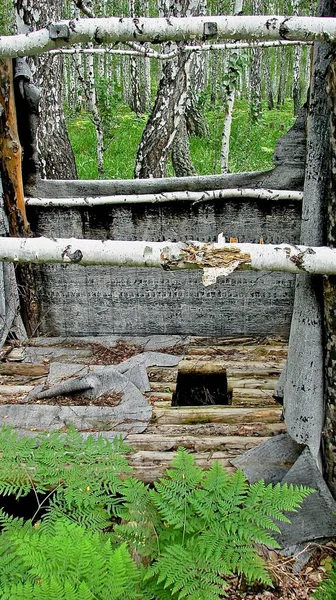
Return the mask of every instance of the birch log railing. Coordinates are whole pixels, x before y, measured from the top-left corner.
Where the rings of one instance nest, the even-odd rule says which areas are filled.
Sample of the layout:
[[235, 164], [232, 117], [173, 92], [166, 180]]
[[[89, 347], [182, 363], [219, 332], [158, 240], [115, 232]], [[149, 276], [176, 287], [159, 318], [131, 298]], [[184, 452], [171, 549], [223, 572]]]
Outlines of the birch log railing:
[[162, 268], [166, 270], [204, 269], [203, 281], [206, 286], [216, 282], [217, 277], [230, 274], [236, 270], [278, 271], [297, 274], [302, 273], [336, 275], [336, 249], [325, 247], [314, 247], [285, 244], [274, 245], [268, 244], [252, 244], [224, 243], [220, 238], [218, 243], [206, 243], [195, 241], [185, 243], [134, 241], [103, 241], [83, 239], [50, 239], [42, 237], [38, 238], [0, 238], [0, 261], [11, 262], [52, 263], [90, 265], [104, 265], [124, 267], [141, 267]]
[[303, 17], [271, 15], [263, 16], [213, 16], [170, 18], [117, 18], [119, 17], [69, 20], [53, 23], [47, 28], [25, 34], [0, 36], [0, 58], [9, 58], [23, 56], [31, 56], [57, 49], [70, 47], [76, 44], [83, 43], [105, 44], [130, 41], [159, 43], [169, 41], [207, 40], [215, 38], [222, 40], [265, 40], [312, 41], [333, 42], [336, 38], [336, 24], [334, 19], [319, 17]]

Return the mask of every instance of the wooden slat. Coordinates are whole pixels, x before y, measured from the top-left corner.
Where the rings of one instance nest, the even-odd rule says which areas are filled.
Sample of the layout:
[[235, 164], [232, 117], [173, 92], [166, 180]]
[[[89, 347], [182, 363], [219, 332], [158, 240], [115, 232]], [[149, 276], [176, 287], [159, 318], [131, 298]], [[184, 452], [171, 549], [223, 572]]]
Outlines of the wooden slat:
[[157, 422], [162, 424], [177, 423], [182, 423], [186, 424], [211, 422], [216, 423], [220, 422], [225, 423], [247, 423], [264, 422], [273, 423], [279, 421], [281, 416], [282, 408], [273, 407], [256, 409], [250, 408], [214, 407], [162, 408], [158, 408], [154, 407], [153, 412], [153, 422]]
[[31, 377], [47, 375], [49, 371], [49, 365], [30, 363], [9, 363], [5, 362], [0, 364], [0, 375], [6, 375], [10, 376], [14, 375], [25, 376], [33, 376]]
[[217, 436], [230, 436], [267, 437], [286, 432], [286, 427], [284, 421], [279, 421], [274, 423], [262, 423], [258, 422], [246, 424], [236, 423], [194, 423], [190, 424], [178, 423], [172, 424], [150, 423], [146, 430], [147, 435], [151, 433], [158, 435], [180, 435]]
[[183, 435], [159, 435], [154, 433], [150, 434], [145, 433], [143, 434], [130, 434], [125, 439], [126, 443], [130, 445], [134, 450], [152, 452], [158, 452], [162, 453], [170, 451], [175, 451], [181, 446], [193, 452], [200, 452], [219, 451], [229, 457], [233, 457], [251, 448], [268, 439], [267, 437], [233, 436], [211, 436]]
[[2, 396], [15, 396], [23, 394], [27, 394], [35, 387], [31, 385], [0, 385], [0, 400]]

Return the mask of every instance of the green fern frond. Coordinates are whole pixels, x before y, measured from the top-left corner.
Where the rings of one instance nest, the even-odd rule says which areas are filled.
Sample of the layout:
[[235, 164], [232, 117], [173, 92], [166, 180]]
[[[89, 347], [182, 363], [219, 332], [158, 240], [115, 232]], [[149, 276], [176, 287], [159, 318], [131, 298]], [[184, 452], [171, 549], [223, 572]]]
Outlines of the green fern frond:
[[336, 596], [336, 561], [334, 561], [332, 565], [332, 570], [328, 574], [327, 578], [323, 582], [318, 588], [312, 596], [317, 600], [335, 600]]

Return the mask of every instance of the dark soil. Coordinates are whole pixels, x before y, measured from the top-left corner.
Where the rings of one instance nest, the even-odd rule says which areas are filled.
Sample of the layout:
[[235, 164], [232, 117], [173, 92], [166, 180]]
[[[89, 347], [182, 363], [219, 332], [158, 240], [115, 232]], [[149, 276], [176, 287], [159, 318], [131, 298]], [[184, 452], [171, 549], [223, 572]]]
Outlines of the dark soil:
[[312, 595], [331, 569], [332, 562], [336, 557], [336, 541], [332, 541], [324, 546], [317, 546], [317, 550], [312, 558], [300, 573], [296, 573], [293, 569], [294, 560], [289, 558], [284, 558], [274, 551], [267, 551], [268, 556], [266, 560], [273, 583], [273, 588], [262, 586], [244, 587], [238, 578], [232, 578], [229, 587], [226, 588], [226, 596], [231, 600], [314, 600]]
[[[141, 345], [133, 344], [119, 340], [114, 347], [106, 347], [105, 345], [98, 343], [93, 343], [89, 345], [93, 353], [89, 360], [90, 364], [95, 365], [113, 365], [118, 364], [136, 355], [143, 353], [145, 350]], [[183, 355], [186, 351], [186, 345], [180, 344], [175, 346], [167, 348], [163, 348], [156, 350], [158, 352], [179, 355]]]
[[[109, 392], [95, 399], [87, 398], [80, 394], [73, 394], [69, 396], [63, 395], [59, 395], [52, 398], [37, 399], [33, 399], [30, 404], [70, 406], [102, 406], [106, 407], [111, 406], [111, 407], [118, 406], [122, 398], [122, 393], [117, 393]], [[12, 397], [13, 398], [6, 397], [0, 400], [0, 404], [24, 404], [23, 399]]]

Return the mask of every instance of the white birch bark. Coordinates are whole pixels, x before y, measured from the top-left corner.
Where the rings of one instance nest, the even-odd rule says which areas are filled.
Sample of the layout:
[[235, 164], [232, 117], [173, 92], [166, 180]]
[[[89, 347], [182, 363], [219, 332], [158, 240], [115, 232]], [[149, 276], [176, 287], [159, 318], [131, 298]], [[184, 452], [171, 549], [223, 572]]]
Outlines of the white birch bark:
[[61, 21], [50, 27], [24, 34], [5, 36], [0, 37], [0, 57], [32, 56], [62, 47], [69, 47], [77, 43], [90, 43], [103, 44], [133, 41], [159, 43], [169, 41], [185, 41], [207, 38], [207, 32], [214, 28], [217, 38], [223, 40], [275, 40], [322, 41], [327, 39], [331, 42], [336, 41], [336, 24], [334, 19], [319, 17], [288, 17], [276, 15], [268, 16], [210, 16], [177, 18], [173, 17], [167, 21], [163, 18], [141, 18], [134, 20], [130, 18], [121, 19], [116, 17], [88, 19], [79, 19], [75, 21]]
[[[92, 50], [80, 47], [74, 48], [61, 48], [54, 50], [50, 50], [50, 54], [84, 54], [113, 55], [138, 56], [143, 56], [151, 59], [155, 59], [165, 61], [170, 60], [177, 57], [180, 51], [176, 50], [171, 52], [163, 53], [155, 51], [147, 44], [141, 45], [136, 45], [136, 49], [131, 50], [126, 48], [117, 49], [108, 47], [104, 48], [92, 48]], [[187, 52], [191, 51], [196, 53], [209, 52], [216, 50], [226, 50], [247, 49], [255, 47], [262, 48], [273, 48], [283, 46], [309, 46], [313, 42], [303, 42], [283, 41], [280, 40], [276, 41], [257, 42], [255, 41], [230, 43], [232, 42], [214, 44], [194, 45], [191, 46], [187, 44], [183, 47], [183, 51]], [[106, 77], [106, 73], [104, 70], [104, 77]]]
[[234, 189], [209, 190], [201, 192], [182, 191], [176, 192], [170, 192], [155, 194], [136, 194], [84, 197], [45, 198], [31, 197], [26, 197], [26, 205], [30, 206], [49, 207], [79, 207], [98, 206], [119, 204], [161, 203], [188, 201], [195, 203], [226, 199], [235, 199], [248, 198], [277, 201], [287, 200], [301, 202], [303, 197], [303, 192], [287, 190], [275, 190], [256, 188], [238, 188]]
[[92, 116], [92, 120], [95, 127], [97, 144], [96, 143], [97, 163], [99, 177], [102, 177], [104, 172], [104, 139], [102, 122], [99, 113], [96, 100], [95, 82], [94, 65], [94, 59], [93, 54], [88, 54], [87, 61], [87, 91], [88, 109]]
[[0, 261], [9, 262], [53, 263], [89, 265], [105, 265], [129, 267], [162, 267], [169, 270], [196, 269], [204, 269], [203, 284], [208, 285], [214, 284], [219, 276], [227, 277], [236, 270], [276, 271], [292, 273], [302, 273], [336, 275], [336, 249], [285, 244], [232, 244], [223, 242], [223, 238], [219, 235], [219, 243], [206, 243], [195, 241], [185, 243], [179, 242], [115, 241], [106, 240], [102, 241], [71, 238], [64, 239], [34, 238], [0, 238]]
[[[232, 121], [233, 110], [235, 98], [236, 89], [239, 79], [239, 72], [237, 69], [234, 77], [229, 77], [227, 91], [225, 102], [224, 121], [221, 144], [220, 164], [222, 173], [227, 173], [229, 169], [229, 156], [230, 140]], [[241, 13], [243, 9], [243, 0], [235, 0], [234, 13], [236, 15]], [[229, 61], [229, 65], [232, 61], [236, 62], [238, 55], [234, 53]]]
[[[261, 117], [262, 110], [261, 95], [261, 63], [262, 65], [261, 48], [253, 48], [252, 51], [252, 57], [250, 79], [251, 79], [250, 100], [250, 111], [253, 122], [257, 122]], [[261, 10], [261, 0], [252, 0], [253, 9], [254, 15], [259, 15]]]

